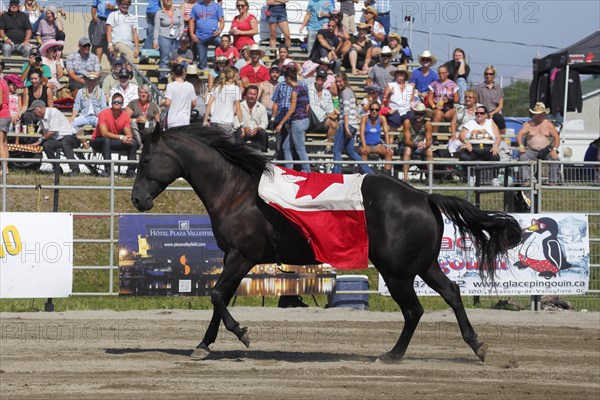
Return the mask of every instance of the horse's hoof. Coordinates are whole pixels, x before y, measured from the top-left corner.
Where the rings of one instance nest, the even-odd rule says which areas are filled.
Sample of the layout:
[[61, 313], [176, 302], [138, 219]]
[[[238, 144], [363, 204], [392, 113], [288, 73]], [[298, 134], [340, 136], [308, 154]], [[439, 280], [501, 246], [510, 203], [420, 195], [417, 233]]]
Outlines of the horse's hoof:
[[210, 350], [208, 346], [204, 344], [200, 344], [193, 352], [190, 357], [193, 360], [203, 360], [207, 358], [210, 354]]
[[248, 333], [248, 328], [245, 327], [241, 329], [239, 339], [246, 347], [247, 348], [249, 348], [250, 344], [250, 337]]
[[485, 362], [486, 354], [487, 356], [488, 345], [484, 342], [480, 344], [478, 349], [476, 350], [476, 354], [480, 359], [483, 362]]
[[402, 357], [399, 357], [394, 355], [390, 353], [386, 353], [381, 355], [375, 360], [375, 364], [378, 364], [385, 365], [398, 363], [402, 361]]

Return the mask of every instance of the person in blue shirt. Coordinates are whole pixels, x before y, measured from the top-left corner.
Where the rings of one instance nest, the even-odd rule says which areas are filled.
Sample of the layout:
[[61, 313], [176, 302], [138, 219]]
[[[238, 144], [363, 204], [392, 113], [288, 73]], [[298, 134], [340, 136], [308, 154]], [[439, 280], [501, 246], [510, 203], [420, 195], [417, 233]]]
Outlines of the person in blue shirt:
[[224, 27], [224, 13], [221, 5], [210, 0], [204, 0], [194, 5], [190, 14], [189, 27], [189, 31], [191, 39], [196, 45], [199, 53], [199, 69], [207, 69], [208, 66], [207, 55], [209, 45], [220, 46], [220, 36]]
[[301, 33], [307, 26], [307, 52], [310, 53], [316, 39], [318, 31], [322, 29], [324, 24], [327, 23], [334, 10], [331, 0], [309, 0], [306, 14], [299, 31]]
[[147, 24], [146, 33], [146, 39], [142, 48], [145, 49], [152, 49], [154, 35], [155, 21], [155, 16], [157, 12], [161, 10], [161, 0], [149, 0], [146, 11], [146, 20]]
[[415, 89], [418, 93], [419, 100], [428, 107], [432, 107], [428, 103], [427, 94], [431, 83], [439, 79], [438, 75], [431, 67], [436, 64], [437, 60], [433, 54], [428, 50], [426, 50], [418, 56], [418, 60], [421, 65], [421, 67], [412, 71], [412, 76], [408, 81], [415, 84]]

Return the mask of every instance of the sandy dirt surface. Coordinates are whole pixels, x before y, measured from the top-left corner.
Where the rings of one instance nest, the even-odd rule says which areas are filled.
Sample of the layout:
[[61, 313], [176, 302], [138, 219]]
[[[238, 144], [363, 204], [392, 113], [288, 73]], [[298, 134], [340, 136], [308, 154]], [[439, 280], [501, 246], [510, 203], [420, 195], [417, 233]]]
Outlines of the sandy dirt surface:
[[468, 310], [471, 321], [479, 334], [489, 344], [488, 359], [481, 363], [462, 340], [452, 311], [426, 313], [403, 361], [392, 365], [376, 363], [376, 356], [391, 349], [398, 337], [402, 322], [402, 314], [358, 311], [346, 309], [287, 309], [234, 307], [231, 313], [251, 331], [252, 343], [247, 350], [231, 333], [220, 334], [208, 359], [195, 362], [188, 357], [200, 340], [211, 313], [205, 311], [182, 311], [26, 313], [0, 315], [0, 399], [95, 399], [202, 398], [287, 399], [300, 398], [323, 399], [425, 399], [442, 398], [529, 399], [598, 399], [600, 395], [600, 314], [569, 312], [523, 312]]

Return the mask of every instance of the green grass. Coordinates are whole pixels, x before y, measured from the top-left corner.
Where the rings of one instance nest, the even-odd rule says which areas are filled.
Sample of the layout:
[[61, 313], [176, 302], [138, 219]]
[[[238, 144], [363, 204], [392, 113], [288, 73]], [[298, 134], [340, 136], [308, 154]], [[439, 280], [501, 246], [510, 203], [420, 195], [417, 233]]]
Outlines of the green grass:
[[[206, 297], [130, 297], [108, 296], [74, 296], [70, 298], [54, 300], [56, 311], [109, 309], [113, 310], [178, 309], [211, 309], [210, 299]], [[55, 179], [52, 174], [11, 172], [7, 184], [29, 185], [36, 188], [28, 189], [9, 189], [7, 193], [7, 210], [11, 212], [51, 212], [53, 208], [53, 191], [49, 188]], [[60, 185], [103, 186], [104, 190], [61, 189], [59, 197], [59, 212], [87, 213], [110, 212], [110, 190], [109, 179], [85, 176], [74, 178], [62, 177]], [[543, 209], [556, 212], [582, 212], [600, 209], [598, 191], [550, 191], [543, 194]], [[204, 207], [193, 192], [167, 191], [156, 199], [154, 212], [185, 214], [205, 213]], [[74, 222], [74, 237], [78, 239], [108, 239], [110, 230], [110, 217], [75, 217]], [[74, 265], [104, 266], [109, 264], [109, 245], [102, 243], [77, 243], [74, 247]], [[81, 271], [74, 271], [73, 292], [96, 293], [109, 292], [109, 272], [94, 270]], [[0, 311], [43, 311], [46, 299], [0, 299]], [[119, 213], [137, 213], [130, 201], [130, 189], [125, 187], [133, 182], [122, 178], [116, 178], [115, 201], [114, 209]], [[566, 296], [576, 310], [600, 311], [600, 296], [596, 295]], [[399, 311], [399, 307], [389, 296], [369, 295], [369, 309], [376, 311]], [[490, 210], [502, 209], [502, 193], [493, 193], [482, 196], [482, 208]], [[448, 309], [447, 305], [438, 297], [420, 297], [425, 310]], [[377, 290], [378, 276], [375, 269], [341, 272], [355, 274], [366, 274], [369, 278], [370, 290]], [[236, 306], [261, 306], [262, 297], [237, 297]], [[593, 215], [590, 219], [590, 237], [600, 237], [600, 217]], [[478, 307], [490, 308], [503, 298], [495, 296], [483, 297]], [[600, 289], [600, 268], [591, 271], [591, 289]], [[600, 243], [591, 243], [592, 263], [600, 263]], [[454, 190], [451, 186], [446, 190], [435, 193], [465, 197], [467, 192]], [[529, 309], [529, 296], [510, 298]], [[265, 297], [265, 306], [276, 307], [278, 297]], [[320, 307], [327, 305], [327, 295], [314, 296]], [[113, 289], [118, 292], [118, 270], [113, 273]], [[466, 307], [473, 307], [473, 298], [463, 298]], [[184, 182], [176, 182], [173, 187], [187, 186]], [[305, 296], [305, 302], [314, 305], [310, 296]], [[115, 245], [114, 261], [118, 260], [117, 250]], [[119, 222], [115, 219], [115, 230]]]

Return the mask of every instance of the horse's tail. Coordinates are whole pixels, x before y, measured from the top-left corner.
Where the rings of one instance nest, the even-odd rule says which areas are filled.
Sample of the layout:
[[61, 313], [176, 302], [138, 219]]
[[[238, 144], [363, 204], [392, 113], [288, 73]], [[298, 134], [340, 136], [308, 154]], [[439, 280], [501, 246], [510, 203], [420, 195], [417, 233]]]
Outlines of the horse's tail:
[[495, 276], [494, 264], [498, 258], [507, 259], [507, 251], [521, 243], [522, 231], [517, 221], [511, 216], [502, 212], [486, 212], [480, 210], [466, 200], [451, 196], [432, 194], [428, 197], [431, 205], [435, 205], [441, 209], [447, 218], [451, 220], [463, 237], [470, 236], [474, 243], [481, 278], [484, 282], [488, 280], [493, 283]]

